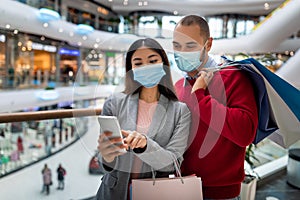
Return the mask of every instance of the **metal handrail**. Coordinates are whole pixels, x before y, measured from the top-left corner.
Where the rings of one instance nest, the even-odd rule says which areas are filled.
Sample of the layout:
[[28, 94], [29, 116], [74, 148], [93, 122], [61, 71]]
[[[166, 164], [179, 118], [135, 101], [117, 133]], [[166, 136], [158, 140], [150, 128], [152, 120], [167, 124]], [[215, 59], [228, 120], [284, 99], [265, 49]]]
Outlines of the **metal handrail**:
[[68, 109], [54, 110], [46, 111], [26, 112], [10, 113], [6, 113], [0, 114], [0, 123], [21, 122], [26, 121], [30, 121], [45, 120], [50, 119], [71, 118], [76, 117], [95, 116], [100, 115], [101, 111], [101, 108], [90, 108], [86, 109]]

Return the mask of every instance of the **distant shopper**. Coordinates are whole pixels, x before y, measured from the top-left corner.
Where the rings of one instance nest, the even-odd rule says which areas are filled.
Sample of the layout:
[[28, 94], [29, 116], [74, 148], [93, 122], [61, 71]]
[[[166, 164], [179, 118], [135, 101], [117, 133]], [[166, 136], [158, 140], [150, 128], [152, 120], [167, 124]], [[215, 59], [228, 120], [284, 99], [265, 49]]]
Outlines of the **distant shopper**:
[[19, 153], [23, 153], [24, 152], [23, 141], [22, 137], [20, 136], [18, 136], [17, 141], [17, 148]]
[[68, 128], [65, 128], [65, 141], [67, 142], [68, 141], [68, 137], [69, 133], [68, 132]]
[[15, 77], [14, 76], [15, 72], [13, 67], [11, 65], [8, 70], [8, 77], [9, 75], [8, 79], [8, 83], [9, 87], [13, 87], [14, 85], [14, 79]]
[[66, 171], [62, 166], [60, 163], [59, 166], [57, 169], [57, 173], [58, 185], [57, 189], [60, 190], [60, 189], [63, 190], [64, 188], [64, 176], [66, 175]]
[[50, 191], [50, 185], [52, 185], [52, 176], [51, 171], [48, 167], [47, 164], [45, 164], [43, 170], [42, 169], [43, 183], [43, 188], [42, 193], [45, 192], [46, 189], [46, 195], [49, 195]]

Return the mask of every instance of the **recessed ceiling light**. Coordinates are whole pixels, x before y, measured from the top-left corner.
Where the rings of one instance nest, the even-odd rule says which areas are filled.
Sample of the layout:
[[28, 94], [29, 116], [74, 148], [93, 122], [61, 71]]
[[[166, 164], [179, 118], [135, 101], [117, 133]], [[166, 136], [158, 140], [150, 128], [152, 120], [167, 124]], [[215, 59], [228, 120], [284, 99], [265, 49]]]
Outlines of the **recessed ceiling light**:
[[176, 10], [174, 11], [173, 12], [174, 15], [178, 15], [178, 11]]
[[43, 26], [43, 27], [47, 28], [48, 27], [48, 23], [44, 23]]
[[80, 35], [86, 35], [91, 33], [95, 30], [94, 29], [92, 26], [85, 24], [78, 24], [76, 28], [76, 33]]
[[58, 32], [62, 33], [64, 31], [62, 30], [64, 29], [60, 28], [59, 27]]
[[53, 10], [45, 8], [41, 8], [40, 10], [39, 8], [38, 19], [43, 22], [47, 22], [57, 20], [61, 19], [60, 18], [60, 14], [57, 12]]
[[82, 38], [83, 40], [87, 40], [87, 36], [85, 34]]
[[5, 28], [6, 27], [8, 29], [10, 29], [11, 25], [10, 24], [6, 24]]
[[264, 3], [264, 8], [265, 10], [269, 10], [270, 8], [270, 7], [269, 3]]
[[143, 3], [144, 6], [147, 6], [148, 4], [147, 0], [146, 2], [145, 0]]
[[80, 42], [78, 42], [77, 45], [80, 46], [83, 44]]
[[42, 35], [40, 39], [43, 41], [45, 40], [45, 37], [43, 36]]
[[70, 37], [73, 37], [74, 35], [73, 31], [72, 33], [71, 31], [69, 34]]
[[143, 2], [139, 1], [138, 4], [138, 6], [142, 6], [143, 4]]
[[14, 31], [14, 34], [18, 34], [18, 30], [16, 28]]
[[96, 42], [94, 45], [94, 48], [98, 48], [99, 46]]

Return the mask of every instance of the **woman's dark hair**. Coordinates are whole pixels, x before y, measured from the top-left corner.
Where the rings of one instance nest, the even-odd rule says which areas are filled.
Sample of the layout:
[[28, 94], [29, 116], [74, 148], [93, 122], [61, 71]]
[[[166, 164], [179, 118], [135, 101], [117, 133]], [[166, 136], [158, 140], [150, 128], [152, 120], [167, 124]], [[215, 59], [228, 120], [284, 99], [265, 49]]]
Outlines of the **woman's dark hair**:
[[129, 48], [126, 55], [126, 69], [125, 84], [125, 88], [124, 93], [129, 94], [133, 94], [137, 93], [141, 91], [142, 85], [133, 79], [132, 64], [131, 60], [133, 55], [138, 48], [144, 47], [148, 48], [158, 53], [161, 57], [163, 62], [164, 70], [166, 74], [167, 75], [163, 76], [158, 86], [159, 92], [169, 99], [177, 101], [178, 99], [175, 92], [171, 75], [170, 68], [170, 64], [168, 60], [167, 56], [165, 52], [159, 43], [153, 39], [149, 38], [144, 38], [146, 39], [140, 39], [134, 42]]

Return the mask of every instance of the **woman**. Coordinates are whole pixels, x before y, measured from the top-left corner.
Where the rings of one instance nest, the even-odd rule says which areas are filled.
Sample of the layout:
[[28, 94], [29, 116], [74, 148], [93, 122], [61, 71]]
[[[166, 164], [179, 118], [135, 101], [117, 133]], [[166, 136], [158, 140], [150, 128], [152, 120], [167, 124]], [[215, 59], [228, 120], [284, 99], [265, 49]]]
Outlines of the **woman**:
[[50, 191], [50, 185], [52, 185], [52, 176], [51, 171], [48, 167], [47, 164], [45, 164], [43, 170], [42, 169], [43, 181], [43, 188], [42, 192], [44, 192], [44, 190], [46, 190], [46, 194], [49, 195]]
[[[114, 94], [107, 99], [103, 106], [102, 115], [117, 116], [124, 138], [107, 139], [112, 133], [109, 132], [101, 133], [98, 140], [99, 159], [107, 173], [103, 176], [101, 185], [97, 194], [97, 199], [113, 200], [118, 199], [129, 199], [130, 188], [131, 180], [135, 178], [150, 178], [153, 174], [156, 177], [165, 177], [175, 172], [174, 163], [176, 159], [181, 164], [183, 154], [186, 148], [190, 125], [190, 113], [186, 105], [178, 101], [174, 91], [173, 84], [170, 73], [170, 66], [165, 52], [160, 45], [155, 40], [147, 38], [138, 40], [131, 45], [126, 56], [126, 70], [125, 89], [123, 93]], [[124, 144], [119, 145], [122, 139]], [[120, 149], [126, 149], [125, 153]]]

